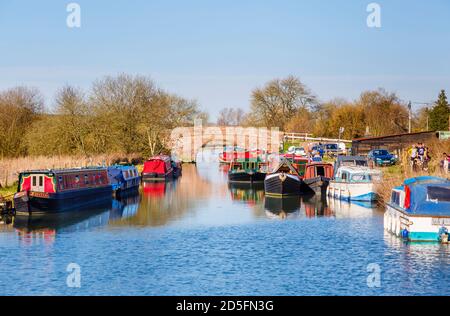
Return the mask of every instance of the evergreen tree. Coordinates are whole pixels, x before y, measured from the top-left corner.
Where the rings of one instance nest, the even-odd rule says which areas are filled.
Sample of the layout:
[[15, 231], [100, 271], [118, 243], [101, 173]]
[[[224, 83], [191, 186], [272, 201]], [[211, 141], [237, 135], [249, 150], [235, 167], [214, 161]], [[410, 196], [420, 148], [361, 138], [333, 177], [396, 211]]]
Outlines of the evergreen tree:
[[449, 130], [449, 125], [450, 107], [448, 103], [446, 94], [445, 90], [441, 90], [438, 100], [435, 105], [430, 112], [430, 129], [437, 131], [442, 130]]

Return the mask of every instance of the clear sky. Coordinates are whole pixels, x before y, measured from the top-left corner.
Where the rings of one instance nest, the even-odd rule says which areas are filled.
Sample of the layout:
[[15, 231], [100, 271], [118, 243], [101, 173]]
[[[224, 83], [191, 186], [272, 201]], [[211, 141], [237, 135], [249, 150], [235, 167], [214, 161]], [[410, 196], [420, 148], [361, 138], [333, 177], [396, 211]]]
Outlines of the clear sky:
[[[239, 0], [152, 0], [132, 1], [80, 0], [76, 1], [48, 0], [0, 0], [0, 90], [20, 84], [39, 87], [47, 98], [47, 104], [51, 105], [55, 90], [65, 84], [72, 84], [87, 89], [94, 80], [108, 74], [114, 75], [123, 72], [150, 76], [163, 88], [189, 98], [197, 99], [202, 108], [214, 118], [219, 110], [225, 106], [248, 108], [252, 89], [271, 79], [292, 74], [298, 77], [323, 101], [338, 97], [354, 100], [364, 90], [382, 87], [397, 93], [402, 99], [423, 102], [436, 100], [440, 89], [450, 90], [450, 0], [415, 1], [411, 0], [378, 0], [381, 7], [381, 29], [367, 28], [367, 5], [374, 1], [352, 0]], [[71, 29], [66, 26], [66, 4], [77, 1], [81, 7], [81, 29]]]

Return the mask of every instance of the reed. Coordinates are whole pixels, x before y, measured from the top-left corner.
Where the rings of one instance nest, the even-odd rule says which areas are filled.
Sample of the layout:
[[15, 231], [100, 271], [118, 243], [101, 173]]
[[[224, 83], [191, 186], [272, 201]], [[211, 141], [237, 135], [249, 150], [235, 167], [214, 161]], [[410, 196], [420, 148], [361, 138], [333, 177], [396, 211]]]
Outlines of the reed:
[[142, 161], [142, 158], [137, 154], [126, 155], [118, 154], [104, 154], [106, 155], [87, 156], [50, 156], [52, 157], [41, 156], [33, 157], [31, 156], [15, 158], [8, 158], [0, 159], [0, 188], [5, 188], [10, 187], [16, 183], [20, 172], [28, 170], [43, 169], [66, 168], [75, 168], [80, 167], [110, 165], [122, 161], [126, 161], [132, 163], [138, 163]]

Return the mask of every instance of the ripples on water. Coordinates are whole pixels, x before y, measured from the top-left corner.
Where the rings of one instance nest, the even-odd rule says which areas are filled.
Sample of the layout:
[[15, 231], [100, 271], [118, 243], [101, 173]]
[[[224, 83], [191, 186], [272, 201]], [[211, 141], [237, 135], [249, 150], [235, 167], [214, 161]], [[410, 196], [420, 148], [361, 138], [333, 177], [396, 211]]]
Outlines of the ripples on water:
[[[205, 163], [185, 166], [182, 178], [174, 182], [143, 185], [139, 195], [130, 196], [80, 213], [38, 220], [16, 220], [14, 225], [0, 226], [0, 295], [30, 294], [38, 295], [309, 295], [449, 295], [450, 264], [449, 247], [437, 244], [408, 244], [383, 232], [383, 210], [360, 205], [323, 200], [319, 197], [301, 197], [281, 201], [264, 198], [263, 187], [227, 186], [226, 169], [215, 164]], [[66, 287], [67, 265], [73, 262], [81, 265], [81, 288]], [[381, 267], [381, 288], [367, 287], [367, 266], [374, 263]]]

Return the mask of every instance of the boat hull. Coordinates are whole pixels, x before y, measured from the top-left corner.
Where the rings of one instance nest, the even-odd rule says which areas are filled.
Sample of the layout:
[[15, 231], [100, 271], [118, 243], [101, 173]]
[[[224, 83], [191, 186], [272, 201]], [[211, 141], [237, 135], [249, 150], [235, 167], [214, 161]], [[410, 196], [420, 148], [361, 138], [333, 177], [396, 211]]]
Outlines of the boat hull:
[[263, 183], [266, 176], [266, 174], [264, 173], [257, 172], [253, 173], [241, 172], [234, 172], [228, 174], [228, 179], [230, 183]]
[[174, 174], [173, 170], [170, 170], [170, 171], [163, 174], [161, 173], [142, 173], [141, 177], [142, 181], [165, 181], [170, 180], [174, 178]]
[[347, 201], [371, 202], [376, 201], [378, 197], [375, 191], [373, 183], [345, 183], [333, 181], [330, 181], [327, 190], [327, 195], [330, 197]]
[[414, 216], [400, 210], [391, 204], [387, 204], [384, 219], [384, 227], [386, 231], [399, 237], [402, 237], [412, 242], [440, 242], [441, 240], [440, 229], [445, 228], [450, 232], [450, 216], [441, 216], [421, 215]]
[[301, 191], [302, 194], [321, 194], [325, 195], [327, 191], [327, 189], [329, 185], [330, 179], [326, 177], [320, 176], [308, 179], [303, 179], [300, 191]]
[[27, 195], [23, 196], [17, 195], [14, 199], [16, 212], [16, 216], [30, 216], [62, 213], [72, 211], [77, 211], [82, 208], [104, 203], [104, 202], [112, 199], [112, 186], [108, 186], [93, 188], [88, 188], [74, 191], [53, 193], [49, 193], [31, 192]]
[[272, 174], [267, 176], [264, 182], [265, 189], [265, 193], [267, 196], [280, 198], [292, 196], [297, 196], [301, 194], [301, 179], [297, 176], [289, 174], [279, 173], [275, 173], [277, 174]]

